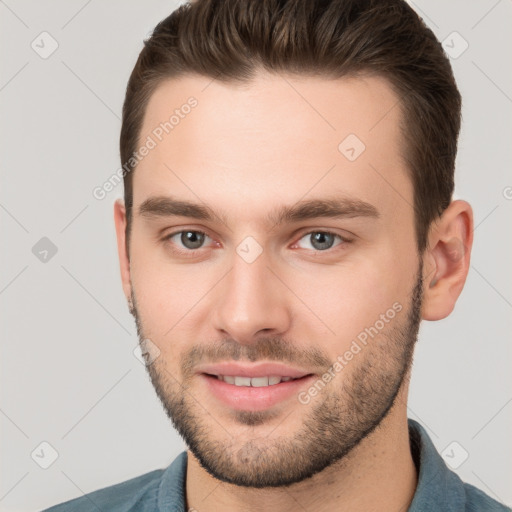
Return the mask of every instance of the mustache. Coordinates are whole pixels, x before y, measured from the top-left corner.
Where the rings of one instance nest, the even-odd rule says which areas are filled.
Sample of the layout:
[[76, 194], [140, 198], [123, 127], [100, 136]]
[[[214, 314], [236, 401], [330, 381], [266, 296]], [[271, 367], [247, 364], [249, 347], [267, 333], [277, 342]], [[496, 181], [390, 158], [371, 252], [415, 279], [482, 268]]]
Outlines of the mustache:
[[316, 347], [311, 347], [304, 349], [298, 349], [296, 344], [285, 340], [281, 337], [266, 337], [247, 344], [242, 344], [230, 338], [223, 339], [218, 342], [194, 345], [183, 357], [182, 362], [183, 375], [190, 375], [199, 364], [210, 363], [217, 363], [227, 361], [244, 361], [248, 362], [271, 361], [313, 369], [317, 368], [321, 370], [327, 368], [331, 365], [331, 360]]

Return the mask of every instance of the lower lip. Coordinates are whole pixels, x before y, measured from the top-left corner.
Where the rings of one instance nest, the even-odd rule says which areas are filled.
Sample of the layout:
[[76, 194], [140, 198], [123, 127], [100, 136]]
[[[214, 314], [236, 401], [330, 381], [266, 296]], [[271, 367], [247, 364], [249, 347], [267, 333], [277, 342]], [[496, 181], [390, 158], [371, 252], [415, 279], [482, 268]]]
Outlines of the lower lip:
[[315, 375], [309, 375], [302, 378], [263, 387], [241, 386], [226, 383], [226, 382], [208, 374], [201, 374], [200, 376], [206, 383], [211, 393], [227, 406], [237, 410], [244, 410], [259, 411], [267, 409], [289, 398], [294, 395], [297, 395], [301, 388], [307, 387], [313, 379]]

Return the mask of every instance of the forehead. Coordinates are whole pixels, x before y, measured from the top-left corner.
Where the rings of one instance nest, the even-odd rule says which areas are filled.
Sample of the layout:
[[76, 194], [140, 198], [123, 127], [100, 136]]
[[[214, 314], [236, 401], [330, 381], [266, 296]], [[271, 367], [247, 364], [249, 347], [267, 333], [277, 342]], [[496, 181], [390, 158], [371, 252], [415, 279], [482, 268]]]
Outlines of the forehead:
[[171, 195], [205, 203], [215, 207], [221, 205], [238, 218], [253, 217], [260, 211], [265, 216], [271, 203], [273, 207], [294, 203], [309, 195], [317, 197], [336, 193], [380, 205], [379, 210], [411, 209], [413, 193], [401, 152], [403, 148], [400, 130], [401, 104], [386, 79], [374, 76], [347, 77], [338, 79], [271, 74], [261, 71], [247, 84], [225, 83], [198, 75], [188, 75], [165, 81], [155, 90], [148, 103], [139, 140], [139, 148], [150, 140], [151, 149], [139, 163], [134, 175], [134, 207], [153, 196]]

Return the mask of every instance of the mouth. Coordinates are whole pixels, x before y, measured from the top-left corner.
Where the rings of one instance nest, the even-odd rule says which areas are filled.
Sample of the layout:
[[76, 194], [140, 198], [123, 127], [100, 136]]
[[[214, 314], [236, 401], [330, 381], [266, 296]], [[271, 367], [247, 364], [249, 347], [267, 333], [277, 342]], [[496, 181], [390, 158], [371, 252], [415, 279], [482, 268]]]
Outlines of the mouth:
[[198, 375], [206, 387], [207, 393], [211, 396], [223, 407], [235, 410], [254, 411], [263, 411], [286, 401], [290, 402], [294, 399], [298, 402], [298, 393], [312, 385], [315, 374], [307, 374], [297, 377], [274, 375], [251, 377], [240, 375], [230, 375], [202, 373]]
[[228, 384], [243, 387], [262, 387], [273, 386], [285, 382], [303, 379], [313, 374], [308, 374], [301, 377], [281, 376], [277, 376], [273, 375], [269, 376], [253, 377], [244, 376], [224, 375], [211, 374], [205, 373], [204, 375], [220, 380]]

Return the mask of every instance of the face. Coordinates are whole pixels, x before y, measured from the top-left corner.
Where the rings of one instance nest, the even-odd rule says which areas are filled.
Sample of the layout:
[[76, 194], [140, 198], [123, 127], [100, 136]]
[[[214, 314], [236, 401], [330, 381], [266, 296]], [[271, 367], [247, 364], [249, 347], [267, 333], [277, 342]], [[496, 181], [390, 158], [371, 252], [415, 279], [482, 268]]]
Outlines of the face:
[[[413, 210], [413, 189], [401, 157], [400, 114], [397, 99], [385, 80], [376, 77], [329, 79], [273, 76], [261, 72], [249, 85], [224, 84], [194, 75], [162, 83], [148, 103], [140, 142], [155, 141], [135, 170], [129, 268], [124, 289], [130, 297], [139, 335], [158, 357], [147, 365], [151, 380], [172, 422], [202, 466], [215, 478], [238, 485], [253, 487], [280, 486], [298, 482], [341, 460], [382, 422], [405, 383], [421, 318], [422, 264], [416, 249]], [[175, 111], [172, 128], [164, 124]]]

